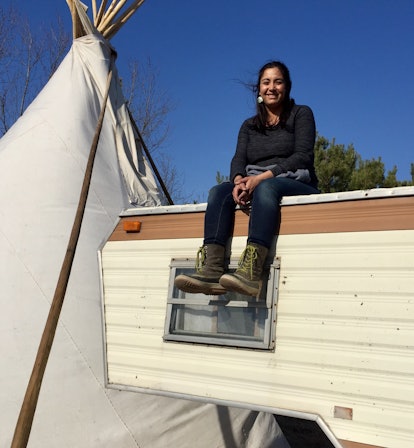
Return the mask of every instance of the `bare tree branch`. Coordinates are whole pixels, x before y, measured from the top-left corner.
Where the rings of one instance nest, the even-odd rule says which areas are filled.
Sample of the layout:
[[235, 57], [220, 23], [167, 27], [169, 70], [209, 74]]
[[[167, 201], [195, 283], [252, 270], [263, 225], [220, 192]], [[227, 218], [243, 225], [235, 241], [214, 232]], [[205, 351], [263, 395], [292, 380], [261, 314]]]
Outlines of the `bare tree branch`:
[[126, 96], [126, 100], [131, 113], [150, 152], [154, 157], [158, 170], [169, 193], [175, 203], [179, 203], [188, 202], [190, 198], [183, 193], [184, 189], [184, 181], [177, 168], [174, 164], [170, 153], [166, 150], [165, 145], [169, 135], [170, 129], [168, 121], [168, 115], [174, 107], [167, 92], [159, 87], [158, 82], [158, 72], [152, 64], [150, 58], [144, 63], [132, 62], [129, 66], [129, 72], [128, 83], [123, 83], [123, 89]]
[[136, 61], [132, 62], [129, 67], [130, 75], [128, 84], [124, 86], [124, 91], [127, 92], [127, 102], [130, 109], [151, 152], [154, 152], [161, 147], [166, 140], [170, 130], [166, 118], [173, 108], [171, 100], [167, 93], [157, 85], [158, 73], [153, 66], [149, 58], [145, 63], [140, 64]]
[[43, 26], [35, 33], [26, 18], [12, 9], [3, 9], [0, 5], [0, 132], [0, 136], [4, 134], [24, 111], [30, 103], [36, 96], [58, 66], [67, 50], [71, 41], [70, 34], [66, 33], [59, 18], [57, 25], [51, 25], [47, 32]]

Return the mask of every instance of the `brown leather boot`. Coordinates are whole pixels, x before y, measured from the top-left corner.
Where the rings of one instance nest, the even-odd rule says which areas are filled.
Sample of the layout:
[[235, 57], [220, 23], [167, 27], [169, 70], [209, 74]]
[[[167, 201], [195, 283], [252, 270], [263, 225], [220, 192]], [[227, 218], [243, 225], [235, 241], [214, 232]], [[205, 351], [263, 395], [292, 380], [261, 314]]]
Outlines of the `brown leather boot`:
[[246, 295], [258, 297], [262, 284], [262, 274], [265, 261], [269, 250], [265, 247], [254, 243], [248, 243], [241, 256], [237, 270], [233, 273], [224, 274], [220, 279], [220, 285], [228, 291], [234, 291]]
[[220, 285], [219, 280], [223, 274], [225, 269], [225, 247], [215, 244], [208, 244], [201, 247], [197, 253], [195, 273], [191, 275], [182, 274], [177, 276], [174, 283], [177, 288], [185, 292], [192, 293], [201, 293], [209, 295], [218, 295], [226, 293], [226, 289]]

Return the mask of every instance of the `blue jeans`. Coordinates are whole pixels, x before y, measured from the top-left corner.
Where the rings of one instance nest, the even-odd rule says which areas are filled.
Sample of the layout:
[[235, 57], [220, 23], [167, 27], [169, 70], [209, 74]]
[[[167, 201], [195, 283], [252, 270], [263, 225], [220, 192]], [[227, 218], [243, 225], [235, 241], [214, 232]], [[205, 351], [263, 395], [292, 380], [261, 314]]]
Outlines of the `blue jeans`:
[[[280, 226], [280, 202], [283, 196], [289, 196], [319, 193], [319, 190], [312, 186], [293, 179], [281, 177], [275, 177], [261, 181], [255, 189], [252, 196], [247, 242], [254, 243], [270, 248], [273, 239]], [[227, 182], [214, 186], [209, 193], [205, 217], [204, 238], [204, 244], [218, 244], [225, 247], [233, 232], [236, 205], [231, 194], [235, 184]]]

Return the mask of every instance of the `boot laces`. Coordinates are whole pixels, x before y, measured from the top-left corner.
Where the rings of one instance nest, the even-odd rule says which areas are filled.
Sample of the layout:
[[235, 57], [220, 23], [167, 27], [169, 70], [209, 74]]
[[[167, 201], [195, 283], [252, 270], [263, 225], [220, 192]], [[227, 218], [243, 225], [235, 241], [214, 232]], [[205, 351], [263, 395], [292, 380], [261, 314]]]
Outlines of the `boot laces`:
[[250, 276], [250, 278], [253, 278], [253, 272], [255, 264], [255, 262], [258, 256], [257, 251], [257, 250], [254, 246], [248, 245], [247, 245], [242, 254], [239, 263], [238, 268], [237, 270], [246, 274]]
[[197, 273], [201, 273], [202, 269], [205, 264], [205, 263], [207, 256], [207, 251], [205, 246], [201, 246], [198, 251], [196, 257], [196, 262], [195, 269]]

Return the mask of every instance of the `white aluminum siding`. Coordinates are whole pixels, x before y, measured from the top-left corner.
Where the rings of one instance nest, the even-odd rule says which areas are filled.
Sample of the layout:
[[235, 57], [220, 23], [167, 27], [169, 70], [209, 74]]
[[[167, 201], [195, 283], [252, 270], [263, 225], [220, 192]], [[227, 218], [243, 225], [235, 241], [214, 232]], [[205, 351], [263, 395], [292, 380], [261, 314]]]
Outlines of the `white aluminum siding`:
[[[387, 447], [410, 448], [414, 445], [413, 424], [414, 406], [414, 231], [388, 231], [279, 236], [276, 253], [281, 260], [279, 302], [277, 307], [276, 348], [274, 352], [257, 351], [163, 342], [170, 259], [193, 256], [202, 241], [194, 239], [119, 242], [107, 242], [102, 253], [108, 380], [109, 384], [167, 393], [222, 400], [227, 403], [247, 403], [319, 414], [338, 438]], [[352, 409], [352, 420], [334, 417], [335, 407]], [[234, 238], [233, 253], [237, 258], [245, 245], [245, 238]]]

